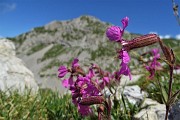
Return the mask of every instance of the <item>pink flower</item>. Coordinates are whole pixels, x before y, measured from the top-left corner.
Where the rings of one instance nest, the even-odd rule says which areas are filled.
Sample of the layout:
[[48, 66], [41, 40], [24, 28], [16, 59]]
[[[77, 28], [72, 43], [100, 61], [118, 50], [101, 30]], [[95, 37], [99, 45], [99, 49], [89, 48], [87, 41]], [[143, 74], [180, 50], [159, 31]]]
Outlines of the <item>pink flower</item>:
[[71, 77], [69, 79], [65, 79], [62, 81], [62, 85], [66, 88], [67, 88], [73, 85], [74, 84], [73, 80], [73, 76], [69, 76]]
[[151, 49], [152, 56], [153, 54], [153, 59], [150, 63], [150, 65], [145, 67], [150, 73], [149, 79], [150, 78], [151, 79], [154, 77], [155, 73], [156, 70], [161, 67], [160, 61], [159, 63], [158, 61], [156, 60], [160, 58], [159, 49], [153, 49], [152, 51]]
[[69, 78], [70, 79], [65, 79], [62, 81], [62, 85], [66, 88], [67, 88], [73, 85], [74, 84], [73, 77], [73, 73], [76, 72], [76, 67], [79, 67], [78, 61], [80, 61], [76, 58], [75, 58], [72, 63], [71, 70], [67, 70], [69, 69], [64, 66], [60, 66], [58, 70], [59, 74], [58, 76], [59, 78], [63, 78], [69, 71], [71, 74]]
[[78, 111], [82, 116], [86, 116], [90, 114], [91, 112], [92, 114], [92, 110], [91, 109], [88, 105], [84, 106], [86, 105], [82, 105], [79, 103], [81, 99], [86, 98], [90, 96], [99, 96], [100, 94], [100, 92], [94, 85], [90, 80], [88, 77], [78, 76], [78, 77], [75, 83], [71, 86], [70, 87], [71, 93], [72, 91], [72, 98], [73, 104], [74, 104], [78, 107]]
[[121, 28], [117, 26], [112, 26], [108, 27], [106, 31], [106, 35], [109, 39], [109, 40], [118, 42], [121, 41], [119, 42], [123, 41], [121, 39], [124, 32], [124, 30], [128, 25], [129, 18], [128, 17], [124, 17], [126, 18], [123, 18], [121, 22], [122, 22], [123, 26], [123, 28]]
[[106, 34], [109, 39], [109, 40], [114, 41], [119, 41], [121, 38], [122, 34], [121, 29], [117, 26], [112, 26], [108, 28], [106, 32]]
[[85, 76], [90, 79], [94, 77], [95, 75], [95, 74], [92, 67], [88, 69], [90, 70], [89, 71], [87, 75]]
[[59, 72], [59, 73], [58, 77], [61, 78], [65, 76], [68, 72], [68, 69], [64, 66], [60, 66], [58, 70]]
[[125, 29], [128, 25], [129, 18], [127, 17], [126, 17], [121, 20], [121, 21], [123, 25], [123, 29]]
[[152, 49], [151, 52], [154, 57], [153, 59], [159, 59], [160, 58], [159, 49]]
[[92, 113], [92, 109], [88, 106], [86, 106], [79, 104], [79, 100], [80, 102], [79, 98], [78, 100], [76, 99], [72, 99], [73, 104], [77, 106], [78, 108], [78, 112], [83, 116], [87, 116]]
[[103, 88], [108, 85], [110, 81], [109, 77], [104, 77], [103, 76], [102, 81], [99, 85], [101, 89], [105, 89]]
[[88, 106], [86, 106], [78, 104], [78, 111], [82, 116], [86, 116], [90, 114], [91, 112], [92, 114], [92, 109]]
[[78, 62], [80, 61], [76, 58], [75, 58], [72, 63], [72, 68], [77, 67], [79, 66]]
[[120, 50], [119, 57], [122, 61], [121, 62], [120, 66], [121, 66], [120, 70], [118, 74], [121, 75], [122, 74], [128, 76], [129, 76], [129, 77], [131, 81], [131, 75], [130, 70], [128, 66], [129, 61], [130, 63], [130, 58], [127, 51], [123, 50]]

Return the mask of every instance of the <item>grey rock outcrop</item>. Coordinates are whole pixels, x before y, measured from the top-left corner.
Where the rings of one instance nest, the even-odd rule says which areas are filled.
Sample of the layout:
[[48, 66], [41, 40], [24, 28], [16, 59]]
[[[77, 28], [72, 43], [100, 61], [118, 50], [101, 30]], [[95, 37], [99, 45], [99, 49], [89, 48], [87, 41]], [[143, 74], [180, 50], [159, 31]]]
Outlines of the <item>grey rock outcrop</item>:
[[145, 107], [145, 109], [143, 109], [133, 117], [135, 118], [133, 119], [138, 120], [164, 120], [165, 118], [166, 108], [164, 104], [161, 104], [156, 101], [152, 100], [153, 99], [146, 98], [141, 107]]
[[38, 86], [34, 78], [34, 76], [32, 72], [25, 66], [21, 59], [20, 59], [16, 57], [15, 46], [12, 42], [7, 39], [0, 39], [0, 89], [1, 91], [14, 90], [18, 90], [21, 94], [27, 88], [31, 89], [33, 91], [31, 92], [36, 92], [38, 90]]
[[138, 85], [134, 85], [132, 86], [125, 86], [124, 88], [121, 86], [117, 88], [116, 98], [119, 100], [121, 99], [121, 94], [123, 94], [123, 96], [127, 98], [130, 103], [136, 105], [134, 104], [138, 104], [144, 100], [148, 95], [146, 92], [142, 91], [141, 90], [139, 86]]
[[133, 85], [135, 86], [125, 86], [123, 93], [126, 98], [127, 98], [130, 103], [134, 104], [138, 104], [144, 100], [146, 96], [147, 98], [148, 94], [145, 92], [140, 90], [142, 89], [137, 85]]

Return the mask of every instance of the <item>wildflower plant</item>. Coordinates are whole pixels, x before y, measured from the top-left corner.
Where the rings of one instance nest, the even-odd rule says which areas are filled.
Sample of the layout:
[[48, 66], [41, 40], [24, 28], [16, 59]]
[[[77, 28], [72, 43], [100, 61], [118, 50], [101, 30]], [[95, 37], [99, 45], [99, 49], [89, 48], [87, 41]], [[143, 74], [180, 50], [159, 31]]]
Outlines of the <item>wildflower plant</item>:
[[130, 71], [130, 67], [128, 65], [131, 59], [129, 52], [134, 49], [139, 48], [145, 47], [151, 45], [155, 43], [159, 43], [161, 49], [166, 59], [162, 59], [160, 56], [159, 49], [152, 49], [149, 53], [153, 56], [150, 62], [145, 65], [145, 69], [150, 73], [149, 79], [152, 79], [155, 75], [156, 71], [162, 68], [162, 66], [159, 60], [162, 60], [168, 64], [170, 73], [169, 81], [168, 94], [167, 92], [168, 97], [165, 101], [166, 107], [166, 115], [165, 119], [167, 120], [169, 110], [171, 106], [180, 92], [180, 90], [176, 91], [173, 95], [172, 90], [173, 72], [175, 60], [174, 54], [172, 50], [163, 44], [162, 40], [155, 34], [149, 34], [138, 37], [131, 40], [123, 40], [123, 34], [125, 29], [128, 25], [129, 19], [130, 18], [126, 17], [121, 20], [122, 24], [122, 27], [116, 26], [112, 26], [108, 27], [106, 31], [106, 35], [110, 41], [115, 42], [121, 46], [123, 46], [117, 51], [117, 55], [121, 62], [119, 70], [114, 71], [116, 72], [111, 73], [107, 71], [102, 70], [98, 65], [93, 64], [89, 67], [87, 72], [84, 71], [80, 65], [78, 59], [76, 58], [73, 60], [70, 69], [65, 66], [59, 66], [59, 73], [58, 78], [62, 78], [67, 75], [70, 77], [67, 79], [63, 79], [62, 83], [64, 87], [68, 88], [71, 92], [72, 96], [72, 103], [77, 107], [78, 111], [82, 116], [93, 115], [94, 113], [91, 107], [92, 105], [96, 106], [98, 114], [98, 119], [101, 120], [105, 118], [107, 119], [111, 119], [111, 101], [110, 96], [105, 95], [105, 87], [109, 88], [111, 95], [115, 95], [114, 94], [111, 89], [115, 84], [114, 83], [120, 82], [121, 77], [122, 75], [129, 76], [130, 81], [133, 79]]

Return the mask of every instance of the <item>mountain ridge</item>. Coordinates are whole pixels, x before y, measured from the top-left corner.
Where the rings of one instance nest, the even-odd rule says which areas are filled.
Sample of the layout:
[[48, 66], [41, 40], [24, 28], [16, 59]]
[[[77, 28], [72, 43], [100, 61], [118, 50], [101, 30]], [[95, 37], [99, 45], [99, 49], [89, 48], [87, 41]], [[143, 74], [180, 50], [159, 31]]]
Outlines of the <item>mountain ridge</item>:
[[[101, 21], [95, 17], [89, 16], [81, 16], [72, 20], [62, 21], [53, 21], [43, 26], [36, 27], [32, 29], [32, 30], [17, 36], [13, 38], [8, 38], [15, 43], [16, 47], [17, 55], [20, 58], [25, 62], [27, 66], [35, 75], [36, 80], [41, 84], [43, 88], [50, 88], [62, 91], [62, 89], [60, 86], [60, 81], [57, 77], [57, 70], [60, 65], [70, 65], [73, 58], [78, 57], [82, 64], [82, 65], [86, 65], [91, 63], [95, 63], [99, 65], [104, 69], [109, 70], [113, 70], [118, 69], [119, 61], [115, 59], [116, 53], [115, 49], [120, 47], [119, 45], [111, 42], [106, 38], [105, 32], [108, 26], [113, 25], [106, 22]], [[133, 34], [126, 31], [125, 32], [122, 38], [130, 40], [136, 37], [141, 35], [138, 34]], [[143, 48], [138, 52], [144, 52], [150, 49], [148, 48]]]

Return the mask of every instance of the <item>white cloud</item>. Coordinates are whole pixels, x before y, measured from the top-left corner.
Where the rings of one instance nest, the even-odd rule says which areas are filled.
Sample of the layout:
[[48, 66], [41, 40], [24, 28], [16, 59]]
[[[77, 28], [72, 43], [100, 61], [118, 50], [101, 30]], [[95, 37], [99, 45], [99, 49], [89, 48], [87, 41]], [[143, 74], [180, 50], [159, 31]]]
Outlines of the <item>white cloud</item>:
[[[167, 34], [168, 35], [159, 35], [160, 39], [167, 39], [171, 38], [171, 35]], [[151, 34], [157, 34], [158, 36], [158, 32], [148, 32]], [[180, 36], [179, 37], [180, 39]]]
[[16, 8], [16, 4], [14, 3], [0, 3], [0, 13], [4, 13], [15, 10]]
[[177, 36], [176, 34], [176, 39], [179, 40], [180, 40], [180, 34], [178, 34]]
[[170, 35], [166, 35], [165, 34], [164, 39], [168, 39], [172, 37]]
[[163, 36], [161, 35], [159, 35], [160, 39], [163, 39]]
[[160, 39], [167, 39], [171, 38], [171, 35], [166, 35], [162, 36], [164, 35], [159, 35]]
[[148, 32], [151, 34], [159, 34], [156, 32]]

